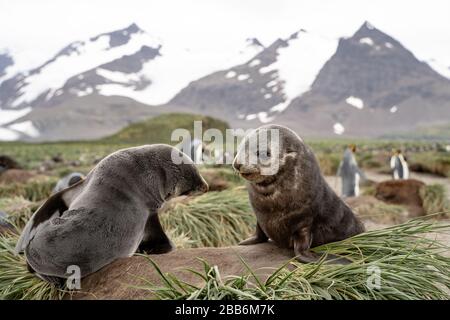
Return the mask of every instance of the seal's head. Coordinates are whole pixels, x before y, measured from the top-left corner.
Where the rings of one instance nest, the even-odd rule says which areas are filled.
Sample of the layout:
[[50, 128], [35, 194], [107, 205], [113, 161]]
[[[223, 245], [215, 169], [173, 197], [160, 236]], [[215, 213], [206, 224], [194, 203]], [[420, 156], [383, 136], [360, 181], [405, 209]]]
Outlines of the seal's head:
[[260, 184], [271, 183], [279, 173], [284, 172], [297, 161], [298, 155], [304, 151], [304, 145], [301, 138], [295, 132], [288, 128], [280, 125], [267, 125], [258, 128], [246, 136], [239, 146], [237, 154], [233, 162], [233, 168], [245, 179], [253, 183]]
[[175, 148], [171, 147], [171, 165], [165, 167], [171, 171], [166, 170], [166, 176], [171, 183], [167, 183], [170, 185], [170, 189], [167, 198], [186, 195], [187, 196], [202, 194], [208, 191], [209, 188], [207, 183], [200, 174], [194, 163], [189, 156]]

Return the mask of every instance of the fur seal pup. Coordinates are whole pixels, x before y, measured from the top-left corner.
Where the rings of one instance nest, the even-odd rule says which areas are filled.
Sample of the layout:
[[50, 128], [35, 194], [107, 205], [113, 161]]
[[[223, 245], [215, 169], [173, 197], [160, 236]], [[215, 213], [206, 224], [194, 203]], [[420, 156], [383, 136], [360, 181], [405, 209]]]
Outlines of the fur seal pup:
[[53, 190], [53, 194], [61, 191], [71, 186], [84, 179], [84, 175], [80, 173], [76, 172], [72, 172], [59, 180]]
[[[98, 163], [83, 180], [51, 196], [34, 214], [24, 229], [16, 247], [16, 252], [24, 251], [30, 270], [35, 271], [42, 279], [60, 285], [68, 277], [67, 270], [68, 266], [78, 266], [82, 277], [90, 274], [119, 258], [131, 256], [137, 249], [151, 253], [166, 253], [174, 247], [163, 230], [158, 218], [158, 210], [165, 201], [175, 196], [207, 192], [208, 186], [189, 157], [171, 146], [159, 144], [123, 149], [108, 156]], [[178, 164], [171, 160], [173, 153], [182, 159], [184, 163]]]
[[[256, 232], [254, 236], [240, 243], [242, 246], [264, 242], [271, 238], [279, 247], [292, 248], [299, 262], [313, 262], [321, 258], [309, 250], [312, 247], [344, 239], [360, 233], [364, 231], [364, 226], [356, 217], [350, 208], [341, 200], [329, 186], [322, 175], [317, 161], [312, 151], [295, 132], [283, 126], [277, 125], [266, 125], [255, 130], [245, 137], [239, 148], [232, 167], [247, 181], [250, 202], [257, 218]], [[256, 144], [249, 142], [259, 135], [267, 135], [267, 144]], [[274, 139], [269, 133], [272, 129], [277, 130], [279, 143], [270, 143]], [[267, 164], [278, 162], [277, 171], [273, 172]], [[257, 163], [249, 161], [250, 157], [257, 158]]]

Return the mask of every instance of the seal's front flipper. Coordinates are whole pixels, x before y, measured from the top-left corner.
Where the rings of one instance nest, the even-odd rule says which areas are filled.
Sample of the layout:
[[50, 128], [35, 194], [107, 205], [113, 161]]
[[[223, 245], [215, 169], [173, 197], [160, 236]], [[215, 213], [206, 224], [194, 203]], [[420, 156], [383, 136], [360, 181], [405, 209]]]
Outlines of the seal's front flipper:
[[312, 241], [310, 229], [308, 226], [302, 226], [293, 236], [292, 240], [295, 254], [296, 258], [299, 262], [306, 263], [311, 263], [318, 262], [321, 257], [312, 252], [310, 250], [311, 243]]
[[163, 230], [158, 217], [157, 213], [151, 213], [147, 221], [145, 228], [145, 233], [144, 238], [138, 248], [138, 252], [142, 253], [153, 254], [161, 254], [169, 252], [173, 250], [174, 246]]
[[54, 194], [47, 199], [36, 211], [27, 223], [17, 243], [15, 250], [16, 254], [22, 252], [26, 247], [36, 232], [36, 228], [42, 223], [57, 215], [60, 215], [67, 210], [74, 198], [82, 191], [85, 180], [82, 180], [68, 188]]
[[[322, 260], [325, 254], [322, 255], [314, 252], [310, 252], [310, 237], [305, 237], [301, 238], [294, 239], [294, 251], [296, 260], [303, 263], [316, 263]], [[324, 264], [334, 264], [345, 265], [351, 263], [351, 261], [341, 257], [331, 254], [326, 254]]]
[[261, 228], [259, 224], [260, 223], [257, 223], [256, 228], [255, 235], [239, 243], [239, 245], [250, 245], [267, 242], [268, 241], [268, 237], [267, 236]]
[[310, 251], [304, 251], [302, 252], [295, 252], [296, 257], [296, 260], [302, 263], [315, 263], [320, 261], [321, 257]]

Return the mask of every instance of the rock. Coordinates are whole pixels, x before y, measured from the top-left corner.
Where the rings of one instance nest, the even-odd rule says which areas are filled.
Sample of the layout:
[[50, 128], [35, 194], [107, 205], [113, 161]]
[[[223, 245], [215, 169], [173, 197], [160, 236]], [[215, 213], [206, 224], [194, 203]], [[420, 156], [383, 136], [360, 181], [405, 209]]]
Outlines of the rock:
[[17, 161], [16, 161], [12, 158], [6, 155], [0, 155], [0, 174], [5, 171], [11, 169], [21, 169], [21, 167], [18, 163]]
[[55, 167], [55, 162], [54, 162], [51, 160], [46, 160], [42, 162], [39, 168], [40, 173], [41, 172], [45, 172], [53, 170]]
[[54, 163], [60, 163], [64, 162], [64, 160], [61, 154], [56, 154], [58, 155], [54, 155], [51, 159]]
[[0, 184], [19, 183], [25, 183], [35, 176], [34, 174], [28, 171], [20, 169], [10, 169], [8, 170], [3, 172], [0, 176]]
[[74, 160], [70, 162], [69, 161], [69, 165], [73, 167], [77, 167], [81, 166], [81, 162], [78, 160]]
[[[213, 248], [179, 249], [166, 254], [148, 256], [158, 265], [163, 273], [172, 273], [184, 281], [194, 284], [202, 283], [197, 276], [185, 270], [189, 267], [203, 274], [203, 265], [196, 257], [204, 259], [212, 266], [217, 265], [222, 278], [231, 275], [239, 275], [248, 272], [240, 260], [239, 255], [264, 280], [277, 268], [281, 266], [293, 257], [293, 250], [278, 249], [273, 243], [264, 243], [255, 245]], [[152, 297], [151, 292], [131, 286], [145, 285], [145, 281], [157, 284], [161, 284], [161, 278], [147, 259], [141, 256], [135, 256], [118, 260], [95, 273], [83, 279], [81, 285], [81, 291], [68, 298], [79, 299], [147, 299]]]
[[423, 206], [423, 201], [420, 195], [420, 190], [426, 185], [421, 181], [413, 179], [406, 180], [390, 180], [381, 182], [376, 185], [375, 197], [387, 203], [403, 205], [407, 206], [411, 217], [423, 216], [425, 213]]

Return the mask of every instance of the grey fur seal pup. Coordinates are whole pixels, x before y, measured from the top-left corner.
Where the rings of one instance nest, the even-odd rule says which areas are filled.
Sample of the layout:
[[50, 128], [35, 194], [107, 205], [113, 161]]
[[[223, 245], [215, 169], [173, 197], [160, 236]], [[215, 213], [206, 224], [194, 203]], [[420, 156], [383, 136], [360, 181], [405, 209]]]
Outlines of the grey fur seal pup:
[[[123, 149], [108, 156], [98, 163], [85, 179], [51, 196], [34, 214], [26, 226], [16, 246], [16, 252], [24, 251], [30, 271], [34, 271], [46, 281], [62, 284], [62, 280], [68, 277], [67, 270], [69, 266], [77, 266], [83, 278], [119, 258], [131, 256], [138, 249], [150, 253], [166, 253], [174, 247], [163, 230], [158, 218], [158, 210], [165, 201], [175, 196], [207, 192], [208, 186], [189, 157], [171, 146], [159, 144]], [[172, 160], [172, 153], [183, 159], [183, 163], [178, 164]], [[63, 214], [55, 217], [57, 210]]]
[[53, 194], [61, 191], [71, 186], [84, 179], [84, 175], [82, 173], [76, 172], [72, 172], [59, 180], [53, 190]]
[[[265, 242], [270, 238], [280, 247], [293, 248], [297, 259], [302, 262], [314, 262], [321, 258], [311, 252], [309, 248], [351, 237], [364, 231], [364, 227], [351, 210], [335, 193], [329, 186], [322, 176], [318, 163], [312, 151], [295, 132], [283, 126], [277, 125], [266, 125], [255, 130], [245, 137], [233, 162], [233, 166], [247, 182], [250, 202], [257, 218], [256, 234], [239, 244], [247, 245]], [[258, 135], [267, 135], [267, 144], [256, 144], [249, 142]], [[278, 170], [269, 174], [262, 175], [271, 171], [267, 164], [271, 161], [278, 161]], [[273, 136], [267, 133], [275, 129], [279, 135], [279, 144], [272, 144]], [[257, 157], [257, 163], [250, 161], [251, 157]], [[268, 151], [261, 150], [261, 146]]]

